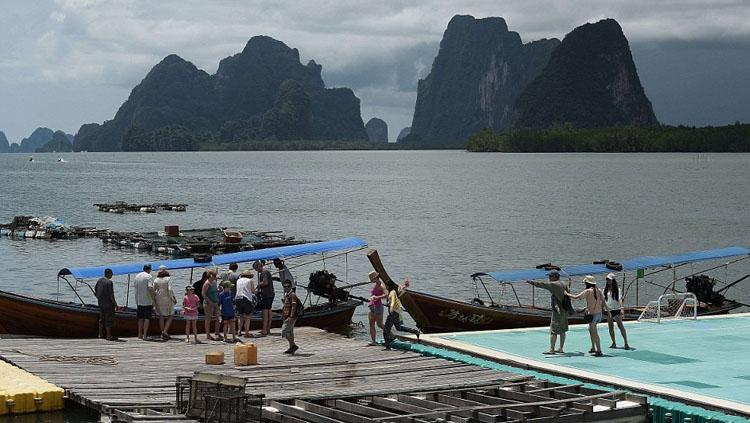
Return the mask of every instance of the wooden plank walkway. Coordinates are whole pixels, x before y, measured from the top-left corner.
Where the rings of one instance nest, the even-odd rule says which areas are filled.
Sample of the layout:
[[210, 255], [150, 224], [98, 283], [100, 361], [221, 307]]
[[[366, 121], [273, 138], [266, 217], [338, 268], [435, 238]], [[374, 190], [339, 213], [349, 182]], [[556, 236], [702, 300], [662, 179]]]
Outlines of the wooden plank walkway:
[[[197, 371], [246, 377], [248, 393], [264, 394], [268, 400], [315, 399], [388, 394], [430, 389], [453, 389], [529, 379], [520, 375], [492, 370], [399, 350], [385, 351], [381, 346], [369, 347], [364, 341], [352, 339], [313, 328], [295, 328], [296, 339], [301, 349], [293, 356], [282, 354], [288, 343], [277, 334], [252, 340], [258, 347], [258, 366], [234, 367], [233, 362], [233, 344], [213, 342], [200, 345], [186, 344], [183, 339], [165, 342], [125, 339], [121, 342], [109, 342], [97, 339], [5, 338], [0, 345], [0, 358], [63, 388], [71, 400], [107, 414], [113, 414], [116, 409], [154, 408], [175, 406], [176, 376], [191, 376]], [[81, 361], [66, 362], [50, 360], [54, 355], [75, 356], [112, 356], [113, 364], [93, 364]], [[218, 366], [204, 365], [204, 355], [210, 351], [224, 351], [226, 364]]]

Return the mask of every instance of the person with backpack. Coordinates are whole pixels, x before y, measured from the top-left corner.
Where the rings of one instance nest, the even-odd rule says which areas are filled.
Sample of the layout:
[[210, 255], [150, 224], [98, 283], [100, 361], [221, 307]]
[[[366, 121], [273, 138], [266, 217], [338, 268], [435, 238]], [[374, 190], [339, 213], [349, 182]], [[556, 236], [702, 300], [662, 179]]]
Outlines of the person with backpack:
[[293, 329], [300, 312], [302, 305], [292, 287], [292, 282], [287, 279], [282, 284], [284, 291], [282, 314], [283, 323], [282, 325], [281, 336], [287, 340], [289, 344], [289, 348], [283, 353], [293, 355], [299, 348], [295, 342]]
[[[546, 290], [550, 292], [551, 296], [551, 308], [550, 339], [550, 349], [542, 354], [547, 354], [564, 353], [564, 347], [566, 336], [568, 329], [568, 316], [574, 312], [570, 300], [565, 296], [569, 289], [564, 283], [560, 281], [560, 276], [558, 271], [553, 269], [548, 272], [548, 281], [536, 281], [528, 280], [527, 283]], [[558, 335], [560, 339], [559, 349], [555, 349]]]

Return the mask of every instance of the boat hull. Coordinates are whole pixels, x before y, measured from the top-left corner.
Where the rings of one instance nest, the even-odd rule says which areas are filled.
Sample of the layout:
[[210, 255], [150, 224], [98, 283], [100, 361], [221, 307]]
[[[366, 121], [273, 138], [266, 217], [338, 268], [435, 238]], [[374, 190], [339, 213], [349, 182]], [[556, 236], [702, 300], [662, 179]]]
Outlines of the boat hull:
[[[98, 336], [98, 321], [99, 311], [97, 306], [76, 304], [26, 296], [0, 291], [0, 333], [35, 336], [67, 338], [89, 338]], [[349, 325], [356, 307], [361, 303], [357, 301], [344, 301], [332, 306], [328, 304], [309, 307], [297, 322], [296, 326], [311, 326], [329, 330], [335, 330]], [[135, 310], [117, 311], [113, 335], [121, 337], [137, 336], [137, 319]], [[175, 314], [169, 333], [175, 335], [185, 334], [185, 320], [182, 316]], [[258, 312], [251, 317], [251, 329], [259, 331], [262, 320]], [[274, 310], [272, 316], [272, 327], [276, 328], [281, 327], [282, 321], [280, 311]], [[158, 318], [153, 318], [150, 327], [150, 334], [154, 335], [158, 334]], [[204, 325], [203, 316], [199, 316], [198, 324], [199, 332], [203, 332]]]
[[[410, 290], [405, 292], [401, 298], [402, 303], [422, 332], [429, 333], [507, 329], [549, 326], [552, 312], [548, 309], [529, 306], [488, 306], [458, 301]], [[708, 309], [699, 309], [699, 316], [723, 314], [741, 306], [733, 301], [726, 301], [722, 306]], [[636, 320], [640, 315], [640, 310], [633, 308], [628, 308], [623, 315], [623, 320]], [[581, 324], [585, 323], [582, 312], [569, 317], [569, 324]]]

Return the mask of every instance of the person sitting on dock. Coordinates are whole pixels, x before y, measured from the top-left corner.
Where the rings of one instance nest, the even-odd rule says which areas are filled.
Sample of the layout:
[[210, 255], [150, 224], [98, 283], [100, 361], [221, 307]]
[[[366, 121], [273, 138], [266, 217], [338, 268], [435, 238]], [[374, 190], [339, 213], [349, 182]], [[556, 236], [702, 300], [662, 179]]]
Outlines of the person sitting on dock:
[[[206, 336], [208, 340], [221, 340], [220, 329], [219, 295], [217, 285], [217, 273], [215, 269], [211, 269], [207, 271], [207, 278], [202, 287], [202, 295], [204, 299], [204, 317]], [[215, 332], [215, 337], [211, 337], [211, 321], [216, 317]]]
[[624, 349], [629, 350], [630, 348], [625, 327], [622, 321], [623, 299], [620, 294], [615, 273], [609, 273], [606, 277], [606, 285], [604, 291], [604, 299], [609, 310], [608, 317], [608, 326], [609, 332], [612, 342], [610, 348], [617, 348], [615, 338], [614, 323], [616, 322], [624, 341]]
[[199, 297], [195, 293], [195, 288], [189, 284], [186, 288], [186, 292], [183, 301], [183, 309], [182, 313], [185, 320], [186, 334], [186, 343], [189, 343], [191, 328], [194, 336], [195, 344], [199, 344], [202, 342], [198, 340], [197, 324], [198, 314]]
[[410, 280], [406, 278], [401, 286], [398, 286], [389, 292], [388, 296], [389, 306], [389, 314], [384, 325], [383, 333], [385, 344], [385, 350], [390, 350], [395, 337], [391, 330], [395, 327], [399, 331], [413, 333], [419, 341], [420, 331], [417, 329], [410, 328], [403, 325], [402, 310], [402, 305], [399, 298], [408, 288], [410, 284]]
[[299, 348], [295, 342], [293, 329], [296, 322], [299, 300], [295, 293], [292, 281], [288, 280], [283, 281], [284, 296], [282, 314], [283, 323], [282, 325], [281, 336], [288, 340], [289, 348], [283, 353], [293, 355]]
[[153, 279], [151, 272], [152, 269], [150, 264], [145, 264], [141, 273], [137, 274], [134, 280], [134, 284], [137, 310], [138, 337], [143, 340], [147, 339], [150, 320], [152, 318], [153, 306], [155, 303], [155, 293]]
[[99, 318], [99, 338], [103, 338], [106, 330], [106, 340], [111, 341], [115, 340], [112, 334], [112, 330], [114, 326], [115, 318], [115, 311], [117, 307], [117, 303], [114, 295], [113, 284], [111, 280], [113, 273], [111, 269], [108, 268], [104, 270], [104, 276], [98, 280], [95, 286], [95, 294], [97, 298], [100, 313]]
[[154, 281], [155, 299], [156, 312], [159, 317], [159, 323], [162, 340], [169, 340], [170, 336], [168, 335], [174, 314], [174, 307], [176, 303], [176, 299], [172, 288], [170, 275], [166, 267], [162, 265], [158, 269], [157, 277]]
[[278, 274], [279, 280], [284, 281], [289, 280], [292, 284], [292, 288], [296, 290], [296, 284], [293, 276], [283, 260], [279, 258], [272, 259], [274, 265], [278, 270]]
[[272, 309], [275, 294], [272, 276], [269, 270], [265, 269], [260, 261], [255, 261], [253, 264], [253, 268], [258, 274], [258, 282], [256, 290], [256, 294], [258, 297], [258, 307], [261, 311], [262, 317], [262, 327], [260, 333], [257, 335], [262, 337], [270, 334], [271, 322], [271, 307]]
[[[565, 294], [568, 290], [567, 286], [560, 281], [560, 276], [558, 271], [553, 269], [548, 272], [548, 281], [536, 281], [530, 280], [526, 282], [532, 285], [546, 290], [551, 293], [551, 309], [552, 313], [550, 327], [550, 349], [543, 353], [547, 354], [564, 353], [564, 347], [566, 336], [568, 329], [568, 317], [571, 311], [565, 305]], [[555, 349], [558, 336], [560, 337], [559, 349]]]
[[603, 320], [603, 311], [608, 311], [607, 306], [604, 300], [604, 293], [597, 287], [595, 278], [591, 275], [586, 275], [582, 281], [586, 288], [578, 294], [564, 293], [568, 296], [573, 299], [584, 297], [587, 303], [584, 320], [588, 322], [592, 348], [590, 349], [589, 353], [597, 357], [601, 357], [602, 355], [600, 339], [597, 328], [597, 324]]
[[239, 327], [238, 336], [241, 336], [244, 329], [245, 337], [250, 337], [250, 326], [251, 316], [254, 310], [254, 306], [257, 302], [255, 294], [255, 288], [252, 280], [253, 276], [253, 271], [248, 269], [241, 272], [240, 277], [237, 281], [237, 290], [235, 298], [235, 302], [239, 319]]
[[[222, 284], [223, 289], [219, 296], [219, 302], [221, 310], [221, 319], [222, 323], [224, 340], [228, 343], [237, 341], [234, 304], [234, 296], [231, 291], [231, 283], [227, 281]], [[228, 335], [228, 331], [232, 335], [232, 339], [230, 342]]]

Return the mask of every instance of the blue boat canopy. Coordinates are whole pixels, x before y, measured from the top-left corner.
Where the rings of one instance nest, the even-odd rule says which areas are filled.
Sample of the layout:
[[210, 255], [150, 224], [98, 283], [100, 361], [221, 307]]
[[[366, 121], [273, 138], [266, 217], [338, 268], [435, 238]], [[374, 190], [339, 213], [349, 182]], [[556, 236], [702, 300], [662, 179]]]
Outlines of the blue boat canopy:
[[[725, 248], [697, 251], [665, 256], [647, 256], [634, 258], [618, 262], [623, 266], [623, 271], [632, 271], [663, 266], [670, 266], [703, 261], [750, 255], [750, 250], [743, 247], [729, 247]], [[520, 269], [473, 274], [472, 277], [489, 276], [500, 282], [524, 281], [547, 278], [549, 272], [543, 269], [533, 268], [529, 269]], [[577, 265], [561, 266], [560, 276], [575, 276], [600, 274], [614, 271], [603, 264], [579, 264]]]
[[144, 265], [150, 264], [154, 270], [163, 265], [168, 269], [204, 268], [234, 263], [249, 262], [257, 260], [268, 260], [276, 258], [287, 258], [348, 249], [357, 249], [366, 247], [368, 243], [357, 237], [351, 237], [342, 239], [312, 243], [262, 249], [213, 256], [211, 262], [197, 262], [192, 258], [125, 263], [101, 266], [66, 268], [60, 270], [57, 276], [64, 276], [71, 275], [77, 279], [88, 279], [102, 277], [105, 268], [111, 268], [114, 275], [122, 275], [142, 272]]

